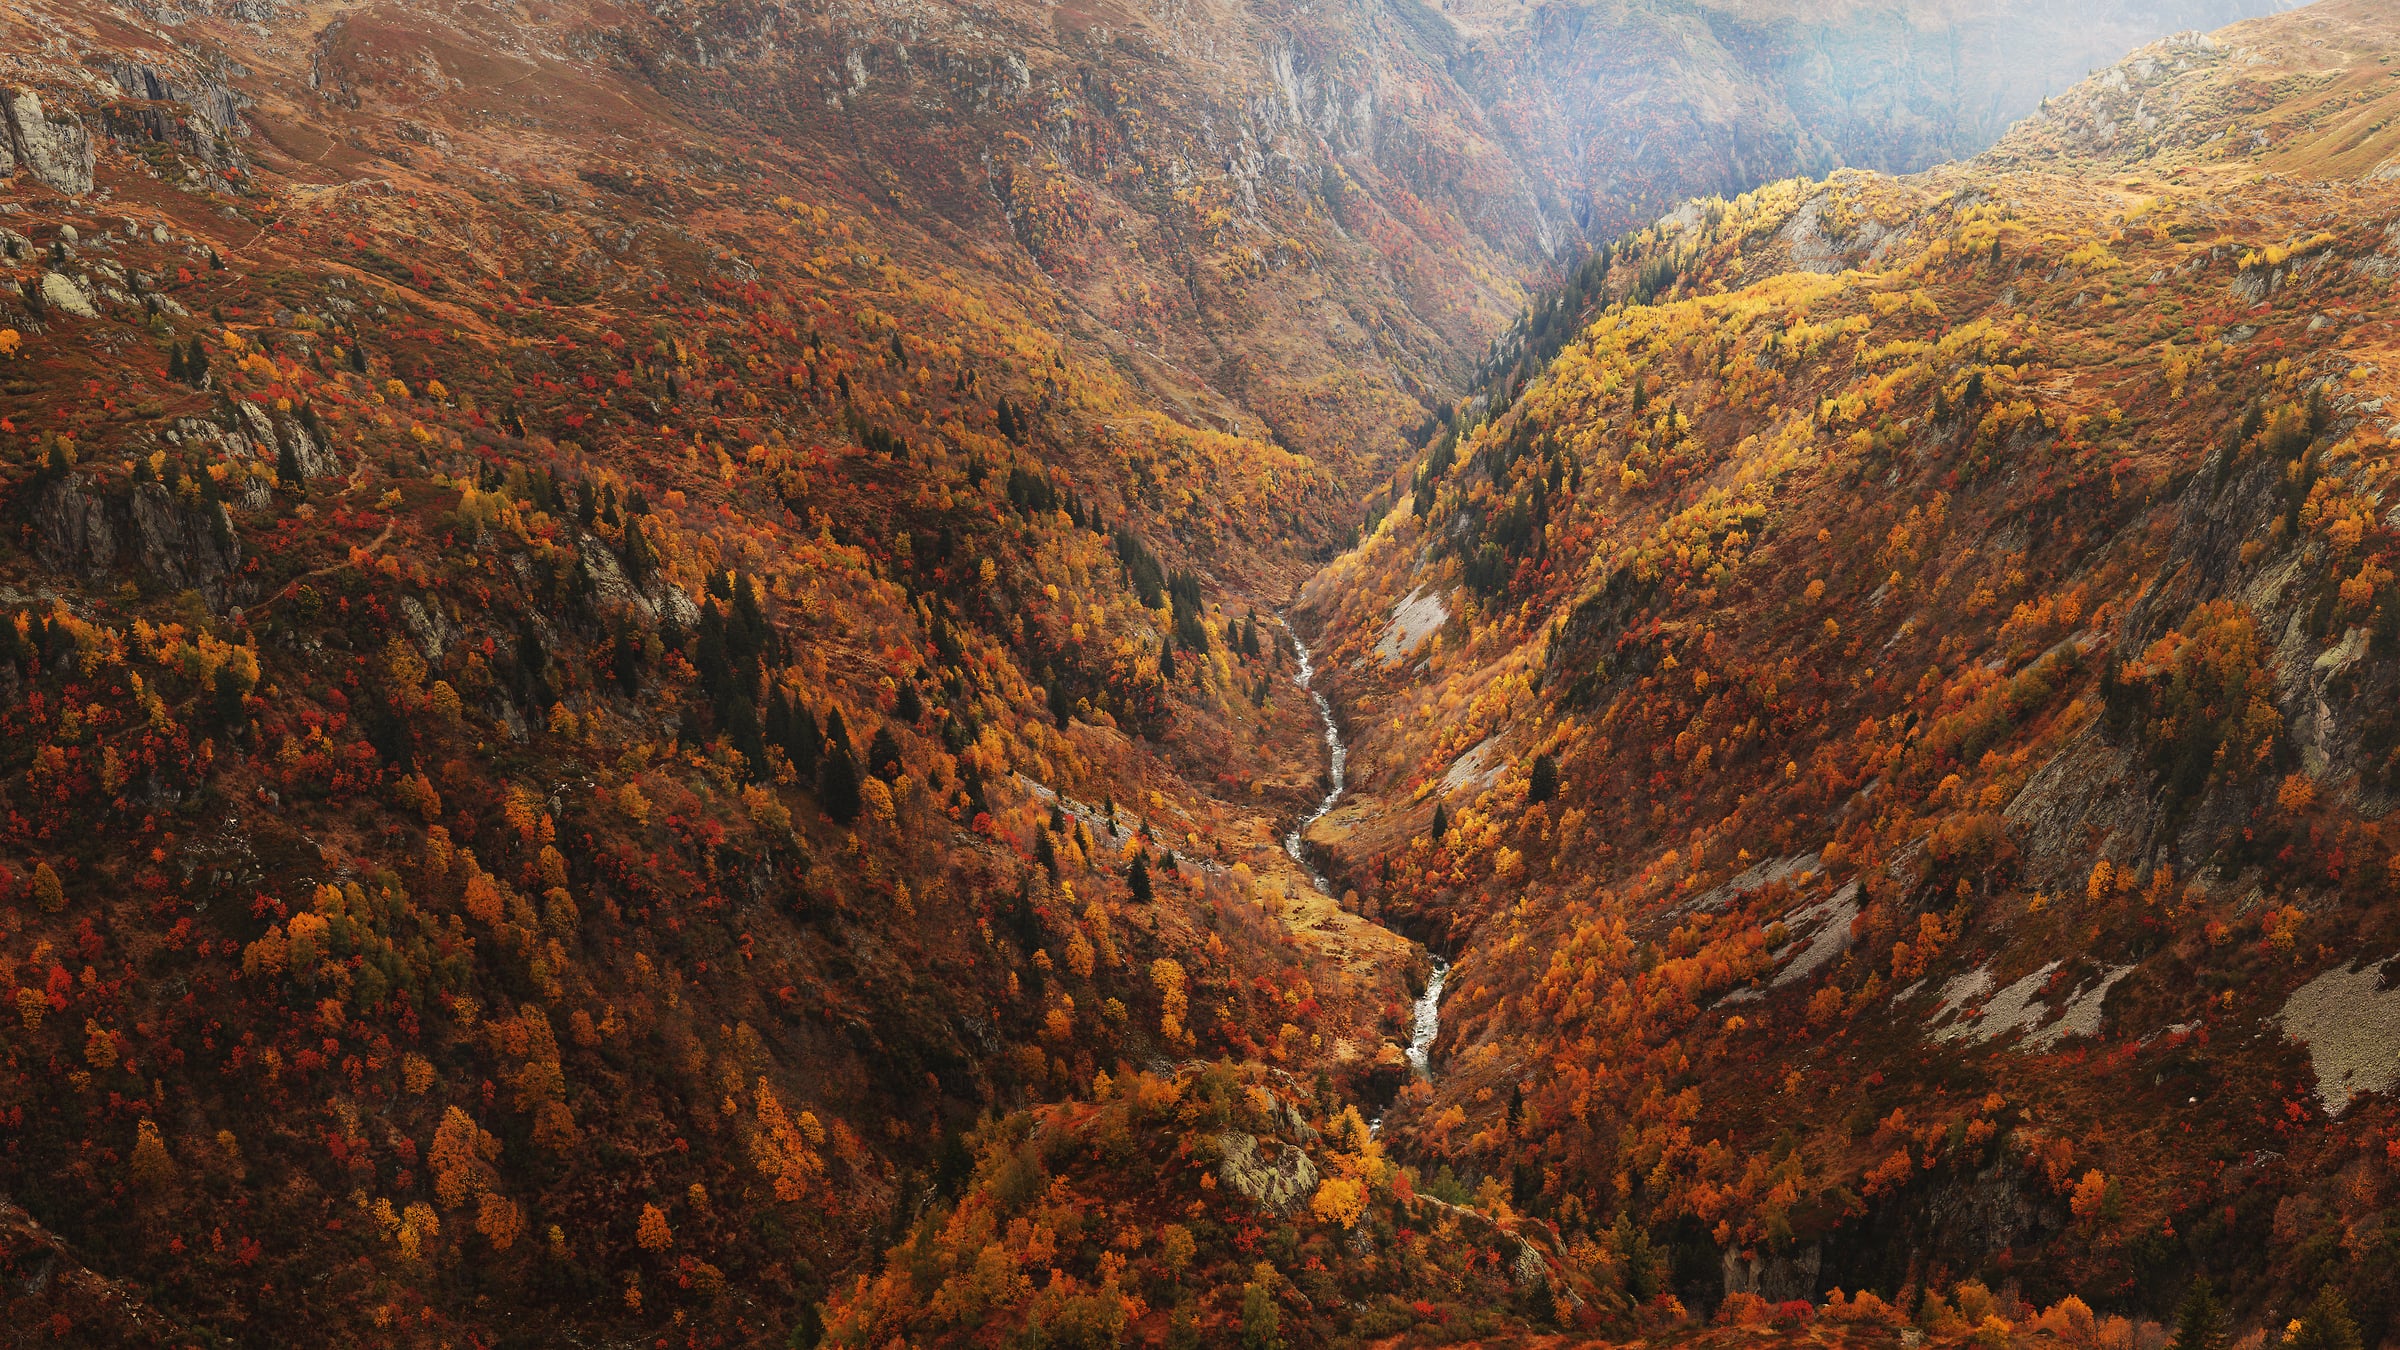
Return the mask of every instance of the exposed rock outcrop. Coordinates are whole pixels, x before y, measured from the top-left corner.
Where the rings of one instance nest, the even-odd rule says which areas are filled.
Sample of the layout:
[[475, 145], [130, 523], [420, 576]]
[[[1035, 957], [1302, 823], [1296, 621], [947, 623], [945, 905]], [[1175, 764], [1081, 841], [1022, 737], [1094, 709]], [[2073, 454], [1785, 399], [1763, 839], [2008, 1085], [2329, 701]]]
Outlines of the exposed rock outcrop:
[[[1968, 1269], [2000, 1252], [2040, 1241], [2067, 1224], [2066, 1206], [2038, 1192], [2023, 1171], [1997, 1162], [1969, 1175], [1950, 1177], [1880, 1201], [1869, 1217], [1779, 1261], [1771, 1258], [1756, 1265], [1757, 1293], [1772, 1298], [1804, 1276], [1814, 1286], [1805, 1297], [1819, 1298], [1827, 1288], [1897, 1287], [1920, 1263], [1941, 1262]], [[1724, 1272], [1730, 1281], [1736, 1265], [1729, 1259]], [[1753, 1267], [1743, 1262], [1740, 1272], [1748, 1278]]]
[[1270, 1160], [1254, 1135], [1230, 1130], [1218, 1137], [1220, 1160], [1218, 1175], [1221, 1183], [1253, 1201], [1263, 1209], [1283, 1214], [1296, 1213], [1314, 1192], [1320, 1179], [1317, 1167], [1300, 1148], [1288, 1144], [1280, 1145], [1280, 1152]]
[[128, 60], [117, 63], [109, 73], [127, 97], [108, 106], [103, 115], [106, 131], [118, 138], [170, 145], [213, 170], [247, 171], [248, 166], [235, 138], [244, 133], [236, 95], [224, 84], [211, 78], [180, 78], [156, 68]]
[[342, 473], [343, 466], [330, 447], [318, 440], [303, 424], [287, 414], [273, 413], [260, 404], [244, 399], [234, 401], [239, 428], [270, 462], [278, 460], [284, 450], [288, 449], [304, 475], [312, 480]]
[[15, 154], [38, 181], [68, 196], [80, 196], [92, 191], [96, 157], [89, 133], [78, 116], [71, 114], [46, 113], [36, 92], [25, 89], [0, 91], [0, 116], [4, 116]]
[[211, 590], [239, 564], [241, 546], [222, 505], [213, 503], [184, 504], [157, 482], [140, 484], [122, 495], [101, 494], [86, 475], [71, 473], [40, 490], [33, 509], [37, 556], [46, 567], [98, 577], [127, 566], [173, 589]]
[[174, 1322], [149, 1304], [139, 1286], [95, 1273], [73, 1247], [12, 1200], [0, 1199], [0, 1269], [6, 1272], [11, 1322], [25, 1329], [39, 1325], [63, 1336], [67, 1327], [86, 1342], [134, 1346], [173, 1344], [177, 1328]]
[[1821, 1245], [1812, 1243], [1788, 1253], [1763, 1253], [1728, 1249], [1722, 1256], [1723, 1291], [1727, 1296], [1743, 1292], [1777, 1303], [1804, 1299], [1815, 1300], [1824, 1294], [1818, 1283], [1823, 1257]]
[[[261, 452], [242, 431], [202, 418], [180, 418], [162, 433], [160, 439], [172, 446], [205, 447], [236, 460], [259, 461]], [[263, 510], [272, 499], [268, 483], [258, 475], [244, 474], [238, 477], [239, 504], [249, 510]], [[276, 449], [271, 444], [265, 449], [266, 462], [271, 463]]]

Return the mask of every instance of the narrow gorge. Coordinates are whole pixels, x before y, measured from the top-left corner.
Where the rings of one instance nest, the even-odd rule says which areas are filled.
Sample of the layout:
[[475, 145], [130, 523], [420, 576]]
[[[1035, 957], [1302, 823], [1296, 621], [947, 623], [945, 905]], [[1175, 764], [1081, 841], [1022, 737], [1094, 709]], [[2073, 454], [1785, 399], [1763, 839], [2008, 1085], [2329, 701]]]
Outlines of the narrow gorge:
[[2400, 1339], [2400, 383], [2400, 16], [2388, 0], [1160, 0], [525, 0], [521, 3], [19, 0], [0, 6], [0, 966], [0, 1345], [1199, 1347], [2156, 1350], [2349, 1350]]
[[[1284, 838], [1284, 847], [1291, 858], [1309, 872], [1312, 881], [1319, 891], [1331, 896], [1335, 886], [1307, 856], [1307, 829], [1335, 809], [1346, 790], [1347, 747], [1343, 743], [1333, 705], [1324, 693], [1314, 687], [1316, 671], [1309, 646], [1280, 614], [1299, 667], [1292, 681], [1309, 695], [1320, 721], [1326, 752], [1328, 791], [1311, 812], [1299, 820]], [[1407, 1026], [1406, 1062], [1420, 1080], [1431, 1080], [1431, 1051], [1439, 1035], [1440, 998], [1450, 970], [1446, 958], [1432, 953], [1429, 972], [1413, 1002]], [[1381, 1125], [1380, 1106], [1373, 1124]]]

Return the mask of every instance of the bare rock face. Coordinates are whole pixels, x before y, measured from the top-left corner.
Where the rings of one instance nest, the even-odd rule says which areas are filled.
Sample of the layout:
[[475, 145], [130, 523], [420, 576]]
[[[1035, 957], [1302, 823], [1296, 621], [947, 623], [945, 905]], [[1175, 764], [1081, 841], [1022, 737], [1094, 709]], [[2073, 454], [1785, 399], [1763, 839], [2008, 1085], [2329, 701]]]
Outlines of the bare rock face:
[[72, 1326], [79, 1335], [111, 1343], [128, 1345], [169, 1343], [176, 1332], [175, 1323], [148, 1303], [140, 1286], [99, 1275], [85, 1264], [76, 1249], [13, 1201], [0, 1200], [0, 1250], [7, 1250], [11, 1273], [11, 1318], [19, 1325]]
[[171, 588], [209, 590], [240, 563], [240, 545], [221, 504], [182, 504], [160, 483], [142, 483], [121, 497], [97, 494], [84, 474], [69, 474], [41, 490], [34, 509], [37, 556], [45, 567], [97, 577], [128, 566]]
[[1721, 1260], [1722, 1287], [1727, 1295], [1744, 1292], [1778, 1303], [1816, 1297], [1822, 1292], [1818, 1284], [1823, 1255], [1820, 1245], [1812, 1243], [1788, 1253], [1766, 1253], [1733, 1249], [1724, 1250]]
[[239, 115], [240, 100], [224, 83], [208, 76], [181, 76], [127, 59], [111, 67], [111, 76], [128, 97], [104, 109], [106, 131], [118, 138], [171, 145], [214, 170], [249, 171], [235, 137], [245, 134]]
[[222, 81], [206, 77], [184, 77], [127, 59], [111, 67], [111, 76], [130, 98], [147, 101], [180, 103], [212, 127], [222, 131], [240, 130], [239, 99]]
[[1219, 1182], [1247, 1197], [1263, 1209], [1279, 1213], [1295, 1213], [1314, 1192], [1320, 1178], [1317, 1167], [1300, 1148], [1287, 1144], [1281, 1145], [1278, 1156], [1270, 1159], [1255, 1136], [1241, 1131], [1229, 1131], [1219, 1136]]
[[257, 402], [241, 399], [234, 402], [234, 411], [239, 420], [236, 430], [245, 435], [270, 462], [277, 461], [288, 448], [305, 478], [316, 479], [338, 476], [344, 467], [329, 444], [321, 442], [298, 420], [286, 413], [272, 413]]
[[79, 118], [72, 114], [55, 115], [44, 112], [38, 95], [31, 90], [19, 89], [0, 92], [0, 113], [4, 115], [16, 158], [20, 158], [38, 181], [68, 196], [80, 196], [92, 191], [96, 158], [89, 134]]

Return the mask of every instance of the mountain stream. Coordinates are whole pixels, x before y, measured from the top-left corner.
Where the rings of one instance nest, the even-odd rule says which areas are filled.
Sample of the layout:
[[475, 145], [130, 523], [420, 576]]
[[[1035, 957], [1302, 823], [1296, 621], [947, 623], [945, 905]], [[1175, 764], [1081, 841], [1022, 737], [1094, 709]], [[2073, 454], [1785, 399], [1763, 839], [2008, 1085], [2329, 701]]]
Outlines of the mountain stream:
[[[1346, 749], [1327, 697], [1312, 686], [1315, 672], [1311, 650], [1286, 621], [1285, 626], [1297, 655], [1299, 669], [1293, 681], [1313, 699], [1328, 752], [1329, 791], [1313, 811], [1294, 825], [1284, 841], [1287, 852], [1305, 870], [1320, 891], [1332, 895], [1330, 881], [1312, 865], [1305, 852], [1305, 830], [1332, 810], [1346, 790]], [[1425, 987], [1414, 1004], [1407, 1058], [1418, 1077], [1431, 1080], [1429, 1053], [1439, 1034], [1439, 1006], [1450, 964], [1437, 956]]]

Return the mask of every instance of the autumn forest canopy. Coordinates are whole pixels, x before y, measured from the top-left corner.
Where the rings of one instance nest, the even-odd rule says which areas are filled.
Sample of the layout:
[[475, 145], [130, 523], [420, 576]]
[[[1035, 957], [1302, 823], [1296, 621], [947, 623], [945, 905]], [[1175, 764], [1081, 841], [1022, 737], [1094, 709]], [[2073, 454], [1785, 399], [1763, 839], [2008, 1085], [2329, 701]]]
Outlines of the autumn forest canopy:
[[2400, 1342], [2400, 364], [2400, 16], [2378, 0], [1909, 4], [1115, 6], [956, 2], [305, 8], [276, 0], [26, 0], [0, 16], [0, 1344], [792, 1347], [1827, 1345], [1865, 1350], [2355, 1350]]

